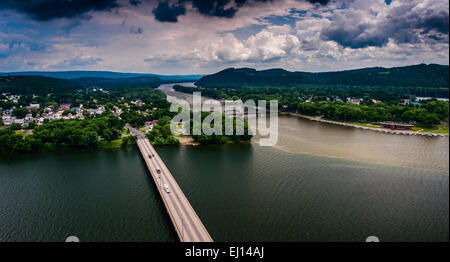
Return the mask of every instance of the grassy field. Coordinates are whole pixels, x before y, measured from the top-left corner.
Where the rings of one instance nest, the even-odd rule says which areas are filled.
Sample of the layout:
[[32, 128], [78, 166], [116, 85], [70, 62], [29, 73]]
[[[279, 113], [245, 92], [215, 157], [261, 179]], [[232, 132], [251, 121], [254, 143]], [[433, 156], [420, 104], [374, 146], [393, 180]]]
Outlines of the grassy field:
[[356, 122], [345, 122], [349, 124], [356, 125], [366, 127], [375, 128], [379, 128], [382, 126], [375, 124], [366, 123]]
[[[449, 127], [444, 125], [440, 125], [438, 126], [428, 127], [418, 126], [414, 126], [412, 129], [412, 131], [417, 132], [432, 133], [439, 134], [449, 134]], [[364, 123], [358, 122], [345, 122], [349, 124], [356, 125], [366, 127], [376, 128], [380, 128], [382, 126], [375, 124]]]
[[120, 138], [115, 140], [114, 140], [110, 142], [107, 142], [103, 140], [100, 140], [98, 143], [98, 147], [101, 148], [105, 149], [112, 148], [117, 148], [121, 146], [122, 142], [122, 138]]
[[416, 132], [424, 132], [440, 134], [449, 134], [449, 128], [448, 126], [441, 125], [437, 126], [429, 127], [415, 126], [411, 129]]
[[449, 126], [441, 126], [440, 134], [449, 134]]

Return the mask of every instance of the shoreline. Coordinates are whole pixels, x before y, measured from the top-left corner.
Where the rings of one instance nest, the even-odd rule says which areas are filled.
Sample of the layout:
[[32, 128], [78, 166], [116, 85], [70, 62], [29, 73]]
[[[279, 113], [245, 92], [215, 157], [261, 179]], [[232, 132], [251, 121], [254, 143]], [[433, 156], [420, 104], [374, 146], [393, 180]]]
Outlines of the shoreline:
[[212, 145], [216, 145], [235, 144], [251, 144], [251, 140], [249, 141], [245, 141], [235, 142], [229, 141], [223, 144], [202, 144], [198, 142], [197, 142], [190, 136], [185, 136], [183, 137], [174, 137], [180, 142], [179, 146], [199, 146]]
[[395, 130], [384, 128], [367, 127], [348, 123], [330, 120], [323, 119], [320, 117], [316, 117], [308, 116], [296, 113], [288, 112], [282, 112], [279, 114], [283, 115], [287, 115], [294, 116], [318, 122], [339, 125], [344, 126], [361, 129], [374, 131], [387, 134], [404, 135], [417, 135], [433, 137], [442, 137], [449, 136], [449, 134], [440, 134], [428, 132], [421, 132], [401, 130]]

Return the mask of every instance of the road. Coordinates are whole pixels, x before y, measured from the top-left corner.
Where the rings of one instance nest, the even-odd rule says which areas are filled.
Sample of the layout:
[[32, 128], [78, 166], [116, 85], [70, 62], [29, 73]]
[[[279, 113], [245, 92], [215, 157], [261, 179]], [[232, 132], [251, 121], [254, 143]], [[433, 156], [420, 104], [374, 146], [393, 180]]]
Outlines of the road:
[[[144, 136], [141, 132], [129, 126], [125, 126], [130, 132], [138, 137], [137, 144], [150, 172], [163, 201], [180, 240], [182, 242], [214, 242], [205, 227], [187, 199], [182, 190], [177, 183], [171, 173], [148, 140]], [[169, 191], [168, 193], [164, 187], [165, 183], [168, 187]], [[158, 169], [161, 171], [158, 173]]]

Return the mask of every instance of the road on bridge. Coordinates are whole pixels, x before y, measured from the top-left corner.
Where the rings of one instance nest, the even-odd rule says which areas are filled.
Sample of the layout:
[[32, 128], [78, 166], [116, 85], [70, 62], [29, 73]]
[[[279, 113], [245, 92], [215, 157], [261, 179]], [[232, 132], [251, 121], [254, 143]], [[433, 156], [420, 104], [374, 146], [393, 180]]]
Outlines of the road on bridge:
[[149, 141], [141, 132], [129, 126], [125, 127], [133, 134], [137, 136], [137, 144], [150, 172], [163, 201], [180, 240], [183, 242], [212, 242], [212, 239], [201, 221], [172, 175]]

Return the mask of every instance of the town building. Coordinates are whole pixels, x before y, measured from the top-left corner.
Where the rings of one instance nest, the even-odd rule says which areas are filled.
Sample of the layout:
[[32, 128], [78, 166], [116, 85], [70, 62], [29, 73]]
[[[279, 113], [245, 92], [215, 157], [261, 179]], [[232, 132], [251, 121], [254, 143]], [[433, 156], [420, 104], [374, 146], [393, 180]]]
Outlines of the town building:
[[70, 110], [70, 109], [72, 105], [73, 104], [67, 103], [63, 104], [60, 104], [59, 107], [60, 110]]
[[351, 98], [347, 98], [347, 102], [349, 103], [358, 104], [358, 105], [364, 100], [362, 99], [357, 99]]

